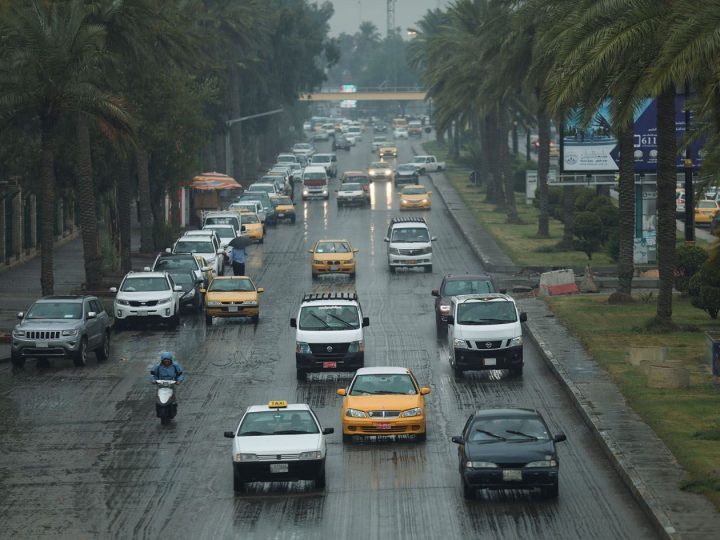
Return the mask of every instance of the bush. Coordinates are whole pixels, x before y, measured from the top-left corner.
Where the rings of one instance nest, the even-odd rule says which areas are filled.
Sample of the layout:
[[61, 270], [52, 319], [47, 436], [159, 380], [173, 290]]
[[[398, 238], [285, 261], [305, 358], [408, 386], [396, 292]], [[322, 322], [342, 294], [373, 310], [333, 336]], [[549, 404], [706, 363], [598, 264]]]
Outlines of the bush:
[[574, 203], [576, 212], [581, 212], [587, 210], [587, 206], [593, 199], [597, 197], [593, 189], [585, 188], [580, 188], [576, 187], [575, 192], [575, 199]]
[[707, 312], [713, 320], [717, 319], [720, 308], [720, 258], [716, 253], [703, 263], [699, 270], [689, 279], [688, 292], [690, 296], [692, 305]]
[[595, 195], [587, 204], [585, 209], [588, 211], [596, 211], [601, 208], [608, 207], [615, 208], [611, 198], [605, 195]]
[[690, 244], [686, 244], [676, 249], [676, 259], [674, 273], [674, 285], [677, 290], [684, 293], [688, 292], [689, 282], [707, 260], [708, 256], [707, 252], [703, 249], [695, 245]]
[[593, 213], [599, 217], [602, 223], [601, 243], [606, 243], [611, 232], [618, 227], [619, 221], [619, 210], [613, 206], [602, 206], [593, 212]]
[[619, 231], [618, 227], [613, 227], [607, 235], [606, 245], [606, 249], [608, 254], [613, 261], [617, 262], [619, 258]]
[[576, 215], [573, 223], [574, 227], [574, 234], [578, 239], [575, 243], [575, 249], [582, 251], [587, 255], [590, 261], [592, 258], [592, 253], [597, 251], [601, 245], [604, 232], [602, 222], [600, 218], [596, 213], [584, 211]]

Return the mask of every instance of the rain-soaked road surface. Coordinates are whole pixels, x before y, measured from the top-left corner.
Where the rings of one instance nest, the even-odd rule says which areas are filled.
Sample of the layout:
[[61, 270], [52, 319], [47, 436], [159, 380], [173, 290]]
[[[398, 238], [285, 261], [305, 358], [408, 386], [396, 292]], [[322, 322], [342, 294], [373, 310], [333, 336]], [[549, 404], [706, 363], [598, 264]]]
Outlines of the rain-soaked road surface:
[[[454, 380], [448, 364], [446, 342], [436, 339], [430, 289], [438, 287], [443, 273], [476, 270], [479, 264], [446, 214], [439, 198], [425, 215], [436, 237], [433, 274], [402, 270], [391, 276], [386, 267], [384, 236], [390, 217], [398, 214], [395, 189], [391, 184], [375, 183], [372, 209], [337, 209], [334, 200], [298, 203], [299, 222], [270, 228], [265, 245], [251, 248], [248, 271], [264, 289], [260, 323], [218, 320], [207, 329], [201, 316], [187, 315], [178, 330], [130, 330], [114, 336], [110, 361], [76, 370], [70, 361], [56, 361], [40, 369], [31, 360], [24, 371], [13, 373], [9, 364], [0, 365], [0, 538], [156, 538], [167, 535], [196, 539], [343, 538], [441, 539], [496, 538], [655, 538], [653, 529], [608, 462], [562, 390], [526, 339], [524, 376], [518, 381], [501, 373], [469, 374], [461, 381]], [[342, 445], [337, 388], [347, 385], [348, 375], [311, 376], [306, 384], [295, 381], [294, 334], [289, 325], [303, 291], [356, 290], [372, 323], [366, 332], [366, 365], [394, 365], [412, 367], [422, 385], [428, 385], [428, 442], [371, 442]], [[569, 441], [560, 444], [560, 498], [554, 502], [526, 492], [483, 492], [477, 501], [466, 502], [461, 493], [455, 445], [450, 442], [474, 408], [518, 406], [540, 408], [554, 432], [565, 431]], [[233, 495], [229, 441], [222, 431], [234, 429], [244, 407], [274, 399], [308, 402], [326, 425], [337, 431], [328, 437], [327, 490], [317, 491], [310, 482], [250, 485], [247, 495]], [[188, 372], [187, 382], [179, 389], [179, 415], [171, 426], [162, 428], [154, 414], [154, 390], [147, 381], [147, 371], [162, 350], [174, 350]], [[307, 247], [322, 237], [348, 238], [360, 251], [356, 284], [340, 276], [311, 281]], [[367, 133], [363, 143], [339, 156], [340, 170], [364, 168], [372, 158]], [[410, 160], [410, 144], [400, 143], [400, 161]]]

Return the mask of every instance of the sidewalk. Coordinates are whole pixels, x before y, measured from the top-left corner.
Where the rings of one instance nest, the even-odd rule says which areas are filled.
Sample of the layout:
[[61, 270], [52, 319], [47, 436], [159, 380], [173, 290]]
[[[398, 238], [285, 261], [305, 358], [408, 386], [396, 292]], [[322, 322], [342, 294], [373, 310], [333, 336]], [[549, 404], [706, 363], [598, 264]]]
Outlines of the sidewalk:
[[[535, 298], [518, 300], [519, 305], [528, 315], [526, 329], [530, 339], [537, 344], [545, 361], [563, 385], [613, 465], [635, 498], [648, 515], [661, 537], [676, 539], [703, 539], [720, 537], [720, 513], [704, 497], [679, 489], [685, 473], [666, 446], [629, 406], [623, 396], [605, 371], [601, 369], [587, 353], [580, 342], [556, 319], [542, 300]], [[448, 207], [449, 213], [487, 270], [494, 272], [512, 272], [512, 264], [487, 232], [478, 224], [443, 174], [431, 174], [431, 180]]]

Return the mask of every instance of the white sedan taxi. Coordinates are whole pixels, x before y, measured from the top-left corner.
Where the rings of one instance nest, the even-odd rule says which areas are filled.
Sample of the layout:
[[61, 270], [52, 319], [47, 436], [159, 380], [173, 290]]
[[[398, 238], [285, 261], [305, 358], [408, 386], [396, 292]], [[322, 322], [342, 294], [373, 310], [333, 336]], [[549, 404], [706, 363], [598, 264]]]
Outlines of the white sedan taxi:
[[247, 482], [263, 481], [268, 482], [282, 481], [313, 480], [317, 489], [324, 489], [326, 484], [325, 469], [326, 448], [325, 435], [335, 432], [333, 428], [322, 428], [316, 415], [307, 404], [289, 404], [285, 401], [271, 401], [266, 405], [249, 406], [235, 431], [224, 432], [225, 437], [233, 439], [232, 455], [233, 469], [233, 484], [235, 492], [244, 492]]

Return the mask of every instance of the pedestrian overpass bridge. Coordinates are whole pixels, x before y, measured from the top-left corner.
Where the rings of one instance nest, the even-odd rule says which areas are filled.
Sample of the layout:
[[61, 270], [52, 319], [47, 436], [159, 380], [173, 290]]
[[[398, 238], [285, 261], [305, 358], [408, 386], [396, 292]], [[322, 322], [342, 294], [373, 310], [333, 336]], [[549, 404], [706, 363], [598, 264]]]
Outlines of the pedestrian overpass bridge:
[[342, 101], [346, 100], [365, 101], [424, 101], [428, 98], [426, 91], [420, 88], [414, 87], [384, 88], [361, 88], [354, 92], [345, 92], [334, 90], [322, 90], [317, 92], [301, 94], [298, 99], [301, 101], [311, 101], [315, 102], [324, 101]]

